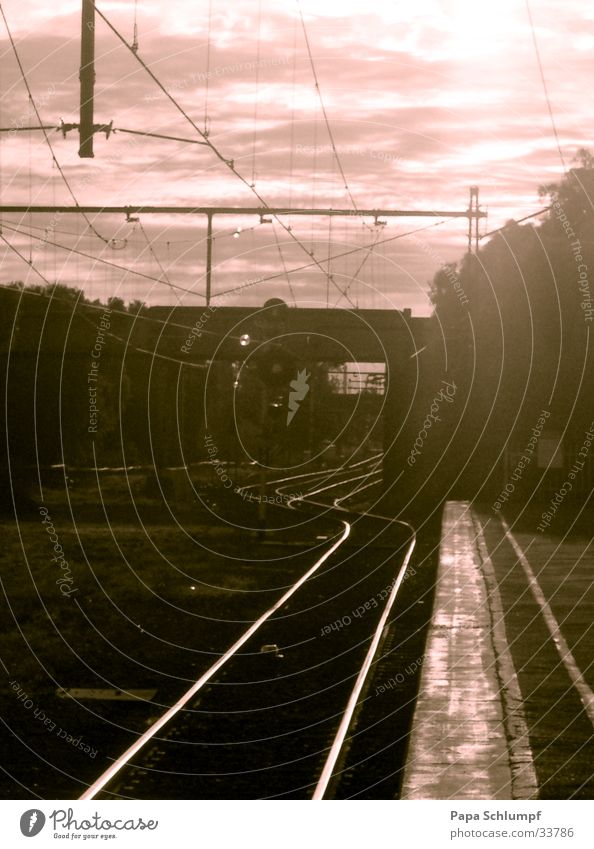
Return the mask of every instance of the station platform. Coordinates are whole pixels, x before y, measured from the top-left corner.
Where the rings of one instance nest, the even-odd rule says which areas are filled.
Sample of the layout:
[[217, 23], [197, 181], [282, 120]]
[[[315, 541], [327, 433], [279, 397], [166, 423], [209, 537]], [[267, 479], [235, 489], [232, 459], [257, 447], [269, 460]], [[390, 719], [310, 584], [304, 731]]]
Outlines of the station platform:
[[485, 543], [480, 519], [468, 502], [448, 502], [444, 508], [434, 608], [427, 643], [400, 799], [529, 799], [538, 797], [538, 786], [520, 688], [506, 634], [504, 612], [493, 565]]

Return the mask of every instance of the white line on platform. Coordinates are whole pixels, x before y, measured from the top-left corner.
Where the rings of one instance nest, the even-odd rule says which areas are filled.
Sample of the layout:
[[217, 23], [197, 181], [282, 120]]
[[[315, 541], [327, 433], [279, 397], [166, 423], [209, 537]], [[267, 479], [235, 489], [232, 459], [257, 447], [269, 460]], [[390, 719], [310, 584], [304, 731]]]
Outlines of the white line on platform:
[[543, 617], [563, 663], [579, 695], [589, 719], [594, 727], [594, 693], [586, 682], [560, 629], [559, 625], [531, 567], [522, 549], [514, 537], [504, 518], [500, 515], [500, 520], [506, 536], [523, 568], [533, 595], [541, 610]]
[[512, 793], [514, 799], [538, 799], [538, 782], [525, 714], [522, 694], [507, 637], [504, 611], [493, 562], [488, 550], [483, 527], [475, 512], [471, 511], [476, 537], [476, 545], [480, 556], [483, 575], [487, 589], [487, 599], [491, 615], [493, 647], [495, 652], [496, 671], [501, 685], [500, 693], [507, 735], [511, 769]]
[[185, 694], [136, 740], [80, 797], [81, 800], [91, 799], [96, 796], [152, 737], [172, 719], [215, 674], [253, 635], [265, 621], [289, 599], [306, 581], [340, 546], [349, 537], [351, 530], [351, 526], [348, 522], [341, 520], [344, 526], [344, 530], [341, 536], [316, 562], [272, 607], [259, 617], [241, 637], [199, 678]]

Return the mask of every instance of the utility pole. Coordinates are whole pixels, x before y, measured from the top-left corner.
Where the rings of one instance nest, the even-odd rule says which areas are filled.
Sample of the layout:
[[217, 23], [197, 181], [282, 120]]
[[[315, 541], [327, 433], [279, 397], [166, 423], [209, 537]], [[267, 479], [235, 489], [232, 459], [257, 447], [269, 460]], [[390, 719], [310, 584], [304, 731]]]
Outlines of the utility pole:
[[94, 96], [95, 74], [94, 62], [95, 58], [95, 5], [94, 0], [82, 0], [81, 47], [81, 60], [79, 77], [80, 83], [79, 150], [79, 158], [93, 158], [94, 110]]
[[479, 187], [475, 185], [470, 187], [468, 215], [468, 253], [473, 253], [473, 238], [474, 240], [474, 252], [478, 254], [479, 244], [479, 221], [480, 217], [484, 217], [486, 213], [481, 213], [479, 206]]
[[206, 306], [210, 306], [211, 298], [212, 274], [212, 256], [213, 234], [213, 211], [209, 210], [207, 213], [207, 233], [206, 256], [206, 290], [205, 294]]

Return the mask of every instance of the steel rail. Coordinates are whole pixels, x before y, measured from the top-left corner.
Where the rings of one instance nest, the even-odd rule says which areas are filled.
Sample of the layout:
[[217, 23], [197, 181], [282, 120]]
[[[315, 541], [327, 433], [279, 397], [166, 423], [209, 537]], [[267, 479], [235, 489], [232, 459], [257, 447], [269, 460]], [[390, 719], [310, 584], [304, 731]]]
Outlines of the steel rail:
[[312, 797], [313, 801], [323, 799], [326, 793], [342, 750], [370, 669], [381, 640], [383, 631], [408, 567], [416, 542], [414, 532], [403, 562], [388, 598], [383, 612], [346, 707], [339, 727]]
[[83, 800], [93, 799], [130, 761], [192, 698], [216, 673], [223, 665], [227, 663], [270, 617], [275, 612], [311, 577], [347, 539], [351, 531], [351, 524], [341, 519], [344, 529], [340, 537], [301, 577], [277, 602], [256, 620], [250, 627], [178, 700], [174, 705], [170, 708], [154, 723], [105, 771], [95, 781], [79, 798]]
[[[340, 724], [331, 746], [313, 794], [311, 799], [318, 801], [324, 798], [334, 774], [334, 770], [343, 750], [349, 729], [353, 720], [368, 674], [381, 641], [384, 628], [407, 570], [416, 545], [416, 534], [414, 529], [409, 523], [381, 515], [365, 511], [362, 515], [397, 523], [409, 529], [411, 533], [411, 538], [402, 565], [394, 582], [378, 625], [375, 631], [369, 648], [344, 711]], [[321, 502], [312, 500], [309, 496], [319, 494], [335, 487], [334, 484], [309, 493], [303, 498], [310, 503], [326, 507], [330, 506]], [[346, 512], [351, 512], [337, 505], [335, 500], [333, 504], [334, 509]]]

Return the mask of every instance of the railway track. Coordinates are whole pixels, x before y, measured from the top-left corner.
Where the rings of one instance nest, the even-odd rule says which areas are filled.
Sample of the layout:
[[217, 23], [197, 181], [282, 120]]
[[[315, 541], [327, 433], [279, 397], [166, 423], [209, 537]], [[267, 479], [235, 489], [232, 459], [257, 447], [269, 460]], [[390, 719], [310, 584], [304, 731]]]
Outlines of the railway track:
[[315, 554], [312, 565], [281, 597], [246, 630], [237, 641], [96, 780], [80, 798], [322, 798], [334, 794], [350, 748], [352, 732], [369, 684], [370, 671], [388, 631], [387, 625], [414, 549], [415, 539], [412, 527], [382, 516], [348, 511], [342, 504], [378, 482], [378, 456], [349, 467], [280, 479], [272, 484], [279, 494], [300, 484], [307, 492], [297, 504], [289, 500], [285, 508], [302, 511], [306, 523], [310, 514], [334, 518], [337, 532]]

